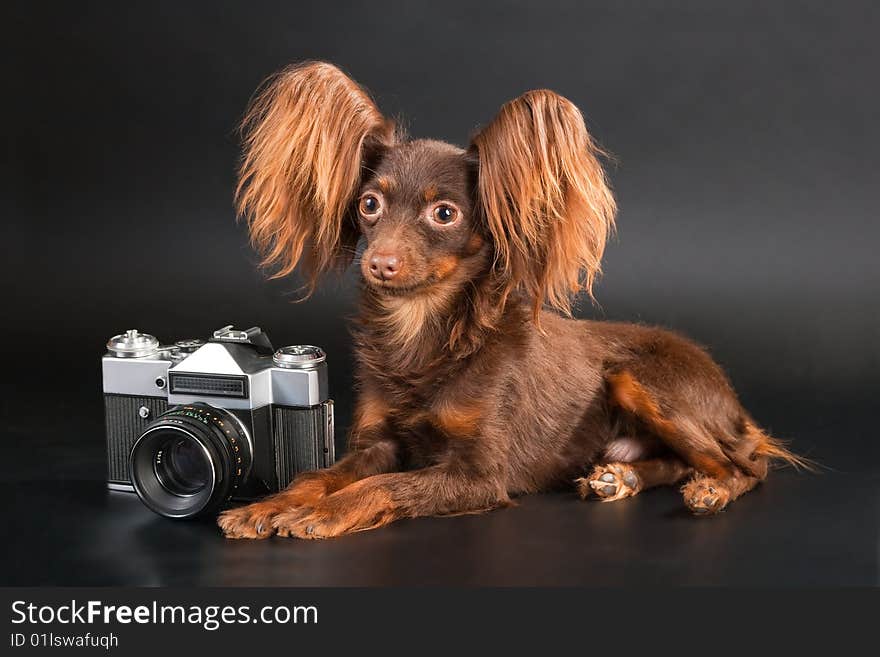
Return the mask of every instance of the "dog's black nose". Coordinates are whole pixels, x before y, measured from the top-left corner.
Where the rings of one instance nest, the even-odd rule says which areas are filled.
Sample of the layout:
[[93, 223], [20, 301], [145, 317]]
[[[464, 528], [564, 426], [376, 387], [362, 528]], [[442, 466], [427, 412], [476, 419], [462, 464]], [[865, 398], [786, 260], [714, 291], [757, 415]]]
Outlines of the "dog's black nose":
[[394, 255], [382, 254], [376, 254], [370, 260], [370, 271], [373, 276], [380, 280], [389, 280], [396, 276], [400, 268], [400, 261], [398, 257]]

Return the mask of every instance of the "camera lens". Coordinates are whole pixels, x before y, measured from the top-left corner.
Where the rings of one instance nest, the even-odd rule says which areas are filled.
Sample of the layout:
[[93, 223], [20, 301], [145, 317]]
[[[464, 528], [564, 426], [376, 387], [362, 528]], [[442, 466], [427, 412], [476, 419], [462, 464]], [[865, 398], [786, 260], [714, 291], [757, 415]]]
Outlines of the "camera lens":
[[130, 458], [131, 479], [136, 492], [147, 506], [161, 515], [174, 518], [187, 518], [214, 511], [232, 496], [247, 476], [252, 459], [249, 439], [242, 425], [227, 411], [204, 404], [190, 404], [171, 408], [150, 423], [132, 447]]
[[171, 436], [158, 450], [154, 464], [156, 476], [166, 489], [177, 495], [192, 495], [203, 489], [209, 482], [211, 475], [211, 465], [208, 455], [197, 442], [188, 437]]

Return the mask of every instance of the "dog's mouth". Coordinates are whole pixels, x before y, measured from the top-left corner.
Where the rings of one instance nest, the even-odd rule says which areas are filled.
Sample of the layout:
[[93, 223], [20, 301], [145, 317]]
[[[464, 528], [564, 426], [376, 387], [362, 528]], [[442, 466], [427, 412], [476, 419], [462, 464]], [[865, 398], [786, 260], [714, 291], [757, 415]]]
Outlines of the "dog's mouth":
[[370, 277], [363, 277], [369, 288], [384, 295], [393, 296], [404, 296], [425, 291], [433, 286], [437, 281], [431, 277], [418, 281], [409, 281], [405, 283], [385, 280], [380, 280]]

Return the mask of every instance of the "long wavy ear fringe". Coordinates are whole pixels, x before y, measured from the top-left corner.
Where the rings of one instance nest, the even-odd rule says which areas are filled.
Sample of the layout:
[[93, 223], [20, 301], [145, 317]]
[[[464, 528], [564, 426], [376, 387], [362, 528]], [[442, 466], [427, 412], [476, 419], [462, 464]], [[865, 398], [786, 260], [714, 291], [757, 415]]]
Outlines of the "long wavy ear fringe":
[[273, 278], [289, 275], [298, 265], [307, 280], [308, 294], [313, 291], [320, 275], [336, 266], [350, 263], [357, 240], [357, 228], [349, 215], [361, 178], [364, 161], [394, 142], [394, 125], [382, 115], [364, 90], [335, 66], [321, 62], [308, 62], [285, 68], [265, 82], [250, 105], [242, 124], [244, 150], [236, 196], [238, 212], [248, 223], [251, 240], [261, 257], [261, 265], [274, 271]]
[[496, 247], [496, 265], [505, 300], [514, 291], [521, 290], [532, 300], [536, 317], [544, 303], [566, 314], [570, 314], [572, 297], [582, 289], [592, 296], [593, 283], [599, 273], [606, 240], [613, 230], [616, 205], [599, 159], [603, 154], [588, 133], [581, 113], [573, 103], [549, 90], [533, 90], [504, 105], [495, 119], [471, 139], [471, 150], [479, 159], [478, 200]]

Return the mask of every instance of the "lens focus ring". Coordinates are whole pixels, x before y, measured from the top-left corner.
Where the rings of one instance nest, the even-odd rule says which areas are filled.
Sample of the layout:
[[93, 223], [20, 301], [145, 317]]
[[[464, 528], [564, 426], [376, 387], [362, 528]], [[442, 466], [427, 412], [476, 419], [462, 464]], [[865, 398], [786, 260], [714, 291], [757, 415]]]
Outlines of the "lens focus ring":
[[252, 457], [248, 437], [241, 423], [227, 411], [197, 403], [172, 408], [151, 422], [133, 446], [130, 456], [132, 483], [137, 493], [148, 507], [164, 516], [178, 518], [189, 517], [213, 511], [232, 496], [248, 475]]

